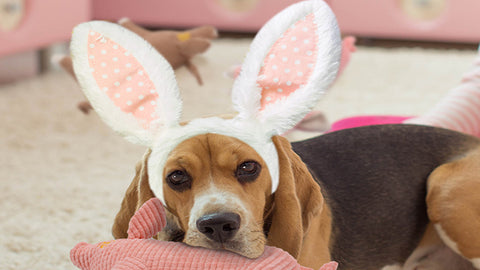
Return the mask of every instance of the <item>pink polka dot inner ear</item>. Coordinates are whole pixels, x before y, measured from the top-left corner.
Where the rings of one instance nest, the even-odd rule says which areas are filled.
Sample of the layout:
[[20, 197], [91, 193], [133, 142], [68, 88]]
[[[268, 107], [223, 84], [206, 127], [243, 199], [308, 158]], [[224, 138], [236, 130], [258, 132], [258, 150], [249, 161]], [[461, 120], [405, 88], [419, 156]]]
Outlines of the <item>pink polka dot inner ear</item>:
[[139, 120], [141, 125], [147, 128], [151, 121], [156, 119], [156, 110], [158, 95], [154, 85], [147, 73], [142, 66], [134, 56], [124, 48], [110, 39], [97, 32], [91, 31], [88, 38], [88, 58], [90, 70], [100, 90], [104, 92], [114, 104], [124, 112], [132, 115]]
[[316, 28], [314, 20], [314, 14], [310, 14], [290, 27], [274, 44], [266, 56], [262, 67], [259, 74], [258, 84], [262, 89], [261, 106], [263, 110], [268, 104], [273, 103], [289, 95], [306, 84], [315, 66], [317, 58], [317, 38]]

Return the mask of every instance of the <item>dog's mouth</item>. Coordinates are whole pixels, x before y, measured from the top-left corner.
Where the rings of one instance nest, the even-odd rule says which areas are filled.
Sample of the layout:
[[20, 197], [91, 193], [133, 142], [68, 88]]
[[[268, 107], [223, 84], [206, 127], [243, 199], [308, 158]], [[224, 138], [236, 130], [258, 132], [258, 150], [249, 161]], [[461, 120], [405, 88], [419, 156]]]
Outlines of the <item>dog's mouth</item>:
[[[182, 242], [188, 245], [198, 247], [202, 247], [215, 250], [223, 250], [232, 252], [245, 257], [253, 259], [257, 258], [263, 254], [266, 241], [265, 233], [261, 230], [252, 230], [247, 232], [247, 230], [241, 229], [232, 237], [230, 239], [217, 241], [208, 237], [197, 228], [190, 229], [186, 232], [179, 227], [177, 223], [167, 218], [167, 225], [159, 234], [157, 239], [164, 241]], [[232, 229], [227, 226], [227, 230]]]
[[198, 218], [188, 226], [186, 232], [178, 230], [172, 230], [168, 233], [170, 241], [181, 241], [190, 246], [203, 247], [209, 249], [229, 251], [248, 258], [256, 258], [262, 255], [265, 248], [266, 238], [262, 228], [256, 228], [247, 222], [242, 221], [239, 214], [228, 212], [222, 212], [218, 213], [212, 213], [204, 215]]
[[228, 241], [220, 242], [212, 240], [198, 232], [190, 232], [185, 234], [184, 240], [183, 242], [191, 246], [202, 247], [210, 249], [219, 250], [229, 251], [248, 258], [253, 259], [260, 257], [263, 253], [265, 246], [265, 237], [252, 236], [250, 241], [242, 239], [244, 237], [240, 237], [229, 240]]
[[167, 212], [166, 225], [162, 230], [162, 231], [158, 233], [157, 238], [158, 236], [158, 240], [165, 241], [179, 242], [183, 242], [185, 237], [185, 231], [180, 228], [177, 218], [168, 211]]
[[200, 244], [196, 241], [188, 241], [185, 237], [186, 233], [178, 229], [166, 238], [160, 239], [164, 241], [182, 242], [188, 245], [196, 247], [202, 247], [215, 250], [222, 250], [229, 251], [248, 258], [254, 259], [260, 257], [263, 253], [265, 245], [264, 242], [266, 241], [262, 241], [254, 246], [253, 243], [249, 243], [250, 247], [247, 247], [243, 244], [238, 241], [230, 241], [223, 243], [213, 241], [206, 239]]
[[181, 230], [172, 230], [168, 233], [169, 237], [166, 241], [180, 242], [184, 242], [183, 241], [185, 237], [185, 232]]

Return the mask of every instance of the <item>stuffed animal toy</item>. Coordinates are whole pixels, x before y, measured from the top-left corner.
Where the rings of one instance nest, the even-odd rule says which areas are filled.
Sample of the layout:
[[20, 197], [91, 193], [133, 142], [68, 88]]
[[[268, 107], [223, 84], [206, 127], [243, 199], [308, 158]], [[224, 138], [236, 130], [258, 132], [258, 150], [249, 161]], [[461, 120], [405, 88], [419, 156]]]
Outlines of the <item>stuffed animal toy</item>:
[[[205, 52], [210, 46], [212, 40], [218, 37], [217, 30], [211, 26], [203, 26], [184, 31], [150, 31], [136, 24], [127, 18], [120, 19], [118, 24], [135, 33], [143, 38], [148, 42], [167, 60], [174, 69], [184, 66], [194, 75], [198, 83], [202, 86], [203, 82], [196, 66], [192, 63], [191, 59], [196, 55]], [[75, 78], [72, 62], [70, 56], [63, 56], [56, 60], [62, 68]], [[88, 102], [81, 102], [78, 106], [84, 113], [88, 113], [92, 108]]]
[[424, 115], [416, 117], [398, 116], [358, 116], [341, 119], [333, 124], [330, 132], [342, 129], [350, 128], [368, 125], [393, 124], [405, 123], [410, 124], [428, 125], [450, 129], [475, 136], [480, 137], [480, 51], [475, 60], [471, 69], [464, 74], [460, 84], [452, 89], [443, 99]]
[[218, 37], [218, 32], [213, 26], [203, 26], [184, 31], [149, 31], [137, 25], [127, 18], [119, 20], [119, 24], [140, 36], [148, 42], [169, 62], [173, 69], [176, 69], [185, 65], [196, 78], [199, 84], [202, 86], [203, 82], [197, 69], [191, 61], [191, 58], [198, 54], [205, 52], [210, 46], [211, 40]]
[[[138, 210], [130, 221], [128, 232], [128, 239], [121, 239], [95, 244], [79, 243], [70, 251], [70, 258], [74, 265], [83, 270], [105, 270], [109, 269], [122, 270], [158, 270], [162, 269], [177, 270], [197, 269], [208, 270], [237, 269], [280, 270], [303, 270], [312, 269], [300, 266], [294, 258], [286, 252], [278, 248], [266, 247], [262, 256], [253, 260], [225, 251], [220, 251], [191, 247], [181, 243], [161, 241], [150, 239], [166, 225], [164, 208], [160, 200], [155, 197], [148, 201]], [[337, 270], [337, 262], [330, 262], [319, 268], [323, 270]]]

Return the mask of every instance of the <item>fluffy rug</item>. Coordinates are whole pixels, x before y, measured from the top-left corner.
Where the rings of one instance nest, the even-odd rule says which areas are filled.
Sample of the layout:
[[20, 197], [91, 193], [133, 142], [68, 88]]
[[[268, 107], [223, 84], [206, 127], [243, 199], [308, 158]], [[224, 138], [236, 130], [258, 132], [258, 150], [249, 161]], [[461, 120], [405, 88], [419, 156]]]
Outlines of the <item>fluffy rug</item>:
[[[134, 174], [134, 165], [141, 157], [145, 149], [128, 143], [114, 133], [100, 121], [96, 114], [84, 115], [75, 106], [83, 98], [76, 83], [65, 73], [58, 71], [8, 85], [0, 86], [0, 210], [0, 269], [75, 269], [69, 259], [69, 250], [79, 241], [96, 242], [111, 239], [110, 229], [124, 192]], [[385, 49], [360, 47], [342, 76], [317, 107], [332, 121], [352, 115], [376, 114], [417, 115], [426, 111], [442, 97], [447, 91], [458, 83], [462, 73], [468, 69], [475, 55], [475, 51], [408, 49]], [[186, 69], [177, 70], [177, 76], [184, 99], [184, 119], [200, 116], [221, 113], [232, 112], [229, 99], [229, 88], [233, 81], [222, 74], [232, 66], [241, 62], [250, 42], [248, 39], [232, 40], [217, 40], [206, 54], [195, 59], [206, 84], [200, 88]], [[293, 140], [314, 134], [292, 134]]]

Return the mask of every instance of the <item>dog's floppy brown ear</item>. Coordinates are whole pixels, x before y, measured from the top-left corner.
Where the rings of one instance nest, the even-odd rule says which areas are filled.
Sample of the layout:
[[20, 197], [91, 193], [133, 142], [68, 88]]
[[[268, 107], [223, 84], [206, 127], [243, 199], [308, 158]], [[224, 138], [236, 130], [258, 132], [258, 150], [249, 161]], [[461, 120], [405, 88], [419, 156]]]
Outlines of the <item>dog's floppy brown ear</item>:
[[151, 198], [155, 197], [150, 188], [148, 180], [147, 162], [151, 152], [149, 149], [145, 154], [142, 161], [136, 165], [136, 174], [133, 180], [129, 186], [122, 201], [120, 209], [116, 216], [112, 229], [112, 233], [115, 239], [123, 238], [127, 238], [128, 236], [127, 232], [130, 220], [136, 211], [147, 201]]
[[284, 138], [276, 135], [273, 139], [279, 157], [280, 179], [278, 188], [274, 194], [274, 200], [272, 214], [272, 223], [268, 235], [268, 245], [276, 246], [288, 252], [297, 259], [301, 249], [304, 234], [308, 229], [311, 219], [321, 212], [323, 205], [323, 197], [321, 193], [320, 188], [311, 175], [306, 166], [298, 155], [293, 151], [289, 142]]

